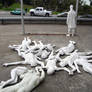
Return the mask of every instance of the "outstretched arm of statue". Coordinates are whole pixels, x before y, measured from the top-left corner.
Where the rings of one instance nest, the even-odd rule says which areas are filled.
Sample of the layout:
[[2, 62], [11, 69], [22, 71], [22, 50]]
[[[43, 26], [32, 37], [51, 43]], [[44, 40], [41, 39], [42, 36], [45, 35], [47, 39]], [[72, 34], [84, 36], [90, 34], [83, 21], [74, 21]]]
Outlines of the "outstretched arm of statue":
[[14, 65], [25, 64], [25, 62], [24, 61], [20, 61], [18, 62], [8, 63], [4, 63], [3, 66], [8, 67], [6, 66]]

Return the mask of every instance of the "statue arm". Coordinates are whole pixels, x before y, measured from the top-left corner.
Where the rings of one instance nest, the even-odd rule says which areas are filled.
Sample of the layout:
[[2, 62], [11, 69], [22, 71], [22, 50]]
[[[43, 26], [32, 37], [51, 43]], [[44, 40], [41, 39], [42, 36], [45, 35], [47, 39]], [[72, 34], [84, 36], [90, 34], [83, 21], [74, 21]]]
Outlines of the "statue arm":
[[45, 73], [41, 67], [40, 72], [41, 70], [40, 80], [42, 81], [45, 77]]
[[81, 73], [77, 64], [75, 60], [74, 63], [74, 64], [78, 73]]
[[69, 22], [69, 15], [68, 13], [67, 18], [66, 24], [70, 23]]
[[18, 62], [8, 63], [4, 63], [3, 66], [8, 66], [13, 65], [24, 64], [25, 64], [25, 61], [20, 61]]

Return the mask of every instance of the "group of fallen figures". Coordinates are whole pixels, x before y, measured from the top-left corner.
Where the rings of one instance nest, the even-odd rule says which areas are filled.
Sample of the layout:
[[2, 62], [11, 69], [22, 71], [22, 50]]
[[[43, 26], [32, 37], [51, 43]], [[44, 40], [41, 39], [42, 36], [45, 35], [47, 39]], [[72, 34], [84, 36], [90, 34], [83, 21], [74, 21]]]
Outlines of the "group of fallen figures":
[[[80, 52], [75, 48], [76, 42], [74, 41], [69, 41], [69, 44], [67, 46], [56, 49], [56, 46], [51, 44], [43, 44], [42, 41], [37, 41], [39, 42], [33, 41], [27, 37], [26, 36], [20, 45], [9, 45], [9, 48], [15, 51], [17, 51], [18, 54], [22, 59], [23, 57], [23, 61], [14, 62], [8, 63], [4, 63], [3, 66], [17, 65], [24, 64], [28, 64], [32, 67], [29, 69], [27, 67], [19, 66], [11, 70], [11, 79], [10, 79], [6, 81], [1, 81], [0, 86], [0, 92], [29, 92], [35, 88], [45, 77], [45, 71], [50, 75], [57, 71], [63, 70], [67, 72], [68, 72], [69, 75], [73, 75], [75, 71], [76, 72], [81, 73], [79, 66], [82, 66], [83, 70], [91, 74], [92, 74], [92, 63], [91, 65], [92, 59], [92, 51], [84, 52]], [[6, 86], [10, 84], [16, 84], [8, 87], [6, 87]], [[18, 83], [16, 82], [18, 82], [18, 78], [23, 79]], [[64, 59], [63, 56], [66, 56]]]

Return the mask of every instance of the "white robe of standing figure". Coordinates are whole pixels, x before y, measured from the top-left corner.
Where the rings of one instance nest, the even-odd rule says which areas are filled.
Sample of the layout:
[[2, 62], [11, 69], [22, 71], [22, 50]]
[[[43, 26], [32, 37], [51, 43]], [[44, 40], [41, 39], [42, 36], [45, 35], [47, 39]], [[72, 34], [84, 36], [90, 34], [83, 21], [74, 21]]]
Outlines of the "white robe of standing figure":
[[73, 5], [70, 5], [70, 11], [68, 12], [67, 19], [68, 32], [67, 36], [71, 36], [70, 35], [74, 36], [76, 27], [76, 13], [73, 9]]

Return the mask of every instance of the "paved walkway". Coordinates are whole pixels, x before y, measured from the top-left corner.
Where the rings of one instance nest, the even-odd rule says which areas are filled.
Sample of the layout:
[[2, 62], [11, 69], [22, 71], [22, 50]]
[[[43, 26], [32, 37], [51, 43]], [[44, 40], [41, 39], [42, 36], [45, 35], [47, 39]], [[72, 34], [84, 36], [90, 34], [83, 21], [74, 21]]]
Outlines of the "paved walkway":
[[[74, 76], [70, 76], [64, 71], [56, 72], [55, 75], [50, 76], [46, 76], [46, 78], [44, 82], [32, 92], [92, 92], [92, 75], [89, 74], [84, 72], [80, 66], [82, 73], [83, 74], [77, 74], [76, 72]], [[16, 66], [6, 67], [2, 67], [1, 63], [2, 64], [6, 62], [12, 62], [21, 60], [21, 59], [17, 54], [17, 53], [9, 49], [8, 46], [10, 44], [19, 44], [23, 40], [24, 36], [23, 34], [22, 36], [21, 25], [0, 25], [0, 80], [6, 80], [10, 78], [10, 74], [9, 73], [11, 69], [15, 67]], [[54, 44], [58, 47], [62, 47], [66, 45], [67, 45], [69, 40], [73, 40], [77, 42], [77, 44], [76, 48], [77, 48], [81, 51], [85, 51], [92, 50], [92, 26], [87, 26], [83, 25], [85, 26], [78, 26], [77, 31], [77, 36], [73, 37], [67, 37], [64, 35], [27, 35], [33, 40], [37, 40], [35, 41], [42, 40], [44, 44], [45, 43], [49, 43]], [[67, 31], [67, 27], [64, 25], [25, 25], [26, 32], [29, 33], [41, 33], [48, 34], [46, 33], [53, 34], [65, 34]]]

